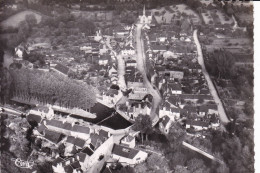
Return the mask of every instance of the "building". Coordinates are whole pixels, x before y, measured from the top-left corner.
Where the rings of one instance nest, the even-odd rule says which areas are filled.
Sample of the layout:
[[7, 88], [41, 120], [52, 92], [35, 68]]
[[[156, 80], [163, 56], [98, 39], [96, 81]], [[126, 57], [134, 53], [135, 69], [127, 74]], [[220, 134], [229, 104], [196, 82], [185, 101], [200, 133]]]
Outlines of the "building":
[[120, 140], [120, 144], [123, 145], [128, 146], [126, 147], [134, 148], [136, 144], [135, 137], [131, 136], [132, 135], [128, 135], [124, 137]]
[[145, 5], [143, 9], [143, 14], [139, 16], [139, 20], [141, 24], [151, 24], [152, 20], [152, 14], [150, 13], [149, 12], [146, 17], [146, 14]]
[[49, 107], [43, 106], [38, 106], [34, 108], [29, 111], [29, 114], [32, 114], [41, 116], [42, 118], [51, 119], [54, 117], [54, 111], [51, 107], [50, 105]]
[[176, 95], [181, 95], [182, 93], [182, 89], [180, 84], [178, 83], [168, 83], [167, 86], [167, 93], [170, 93]]
[[67, 76], [70, 70], [71, 69], [59, 63], [57, 63], [57, 65], [52, 69], [55, 71], [59, 73], [60, 74]]
[[198, 121], [191, 120], [187, 120], [186, 123], [186, 129], [190, 128], [194, 128], [195, 131], [207, 130], [209, 128], [209, 124], [208, 122]]
[[171, 119], [167, 116], [164, 116], [161, 120], [160, 124], [159, 122], [159, 127], [162, 132], [166, 134], [170, 133], [169, 132], [169, 128], [170, 129], [172, 123]]
[[135, 49], [131, 46], [129, 45], [125, 47], [121, 50], [122, 55], [126, 56], [127, 55], [131, 55], [131, 56], [135, 55]]
[[164, 104], [160, 106], [159, 113], [159, 118], [163, 118], [164, 116], [168, 116], [172, 121], [176, 121], [176, 120], [180, 119], [181, 114], [181, 110], [180, 108], [171, 106], [168, 102], [164, 102]]
[[113, 158], [118, 160], [118, 162], [122, 163], [124, 165], [134, 165], [143, 162], [147, 159], [148, 155], [148, 153], [142, 151], [127, 147], [120, 145], [114, 144], [112, 151], [112, 156]]
[[126, 63], [126, 67], [135, 67], [136, 69], [137, 65], [137, 64], [136, 60], [127, 60]]

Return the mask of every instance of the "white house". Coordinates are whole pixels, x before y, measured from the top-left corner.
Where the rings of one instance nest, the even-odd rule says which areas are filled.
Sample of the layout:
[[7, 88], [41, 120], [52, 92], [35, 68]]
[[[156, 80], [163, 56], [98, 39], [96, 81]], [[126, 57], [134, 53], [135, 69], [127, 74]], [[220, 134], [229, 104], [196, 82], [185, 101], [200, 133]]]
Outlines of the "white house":
[[120, 145], [115, 144], [112, 150], [112, 157], [117, 160], [121, 163], [123, 163], [127, 165], [134, 165], [143, 162], [147, 159], [148, 155], [148, 153], [142, 151], [127, 147]]
[[123, 47], [125, 48], [121, 50], [122, 55], [134, 55], [135, 54], [135, 50], [132, 46], [128, 45], [129, 46]]
[[169, 128], [170, 129], [172, 123], [171, 119], [167, 116], [165, 116], [161, 119], [163, 120], [159, 123], [159, 127], [162, 132], [166, 134], [170, 133], [169, 132]]
[[201, 121], [199, 121], [187, 120], [186, 123], [186, 129], [191, 128], [193, 127], [196, 131], [205, 130], [207, 130], [209, 127], [209, 123]]
[[33, 114], [41, 116], [42, 118], [51, 119], [54, 117], [54, 110], [50, 107], [52, 106], [47, 107], [43, 106], [39, 106], [35, 107], [36, 108], [30, 110], [29, 113], [29, 114]]
[[123, 137], [120, 142], [121, 142], [122, 145], [125, 145], [131, 148], [134, 148], [136, 143], [135, 142], [135, 137], [131, 136], [132, 135], [128, 135], [124, 137]]
[[137, 64], [136, 60], [130, 60], [126, 61], [126, 67], [135, 67], [136, 69], [137, 65]]
[[159, 112], [159, 118], [163, 118], [164, 116], [168, 116], [172, 121], [176, 121], [176, 120], [180, 119], [180, 117], [181, 109], [179, 108], [171, 107], [169, 103], [165, 103], [164, 105], [160, 107]]
[[[117, 76], [117, 72], [116, 68], [113, 64], [113, 66], [111, 66], [108, 72], [110, 77], [114, 76]], [[115, 74], [116, 74], [116, 75], [115, 75]]]

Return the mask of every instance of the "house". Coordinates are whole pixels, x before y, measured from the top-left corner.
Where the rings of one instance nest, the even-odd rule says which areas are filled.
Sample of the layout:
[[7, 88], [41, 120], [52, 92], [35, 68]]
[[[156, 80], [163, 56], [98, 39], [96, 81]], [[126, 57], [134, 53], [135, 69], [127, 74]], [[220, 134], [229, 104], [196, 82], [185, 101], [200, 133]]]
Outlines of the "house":
[[135, 55], [135, 49], [131, 46], [129, 45], [125, 47], [121, 50], [122, 55], [126, 55], [124, 56], [129, 55]]
[[135, 67], [136, 69], [137, 65], [137, 64], [136, 60], [127, 60], [126, 63], [126, 67]]
[[110, 67], [108, 71], [109, 77], [116, 76], [117, 76], [117, 69], [114, 65]]
[[178, 95], [182, 94], [182, 89], [180, 84], [178, 83], [168, 83], [167, 86], [167, 93], [171, 92], [169, 93], [174, 94], [178, 94]]
[[141, 102], [133, 102], [131, 105], [131, 106], [133, 109], [133, 114], [132, 114], [134, 117], [135, 118], [140, 114], [147, 115], [145, 114], [150, 115], [151, 110], [152, 106], [149, 102], [145, 102], [143, 101]]
[[65, 170], [61, 172], [69, 173], [82, 172], [83, 172], [82, 167], [84, 166], [83, 164], [86, 157], [86, 154], [79, 152], [79, 153], [74, 156], [76, 157], [72, 157], [70, 158], [64, 159], [60, 157], [57, 157], [52, 163], [52, 167], [54, 172], [58, 172], [62, 170]]
[[86, 142], [86, 141], [76, 137], [70, 136], [68, 136], [66, 142], [67, 144], [71, 144], [75, 146], [76, 146], [77, 149], [80, 149], [84, 147]]
[[154, 44], [150, 46], [152, 47], [151, 48], [154, 53], [163, 52], [167, 51], [167, 47], [164, 45], [158, 45]]
[[177, 96], [171, 96], [167, 98], [166, 97], [166, 101], [172, 106], [175, 107], [179, 107], [181, 104], [181, 99]]
[[45, 128], [44, 135], [43, 137], [50, 142], [54, 144], [57, 144], [66, 136], [62, 134], [57, 132], [46, 129]]
[[111, 59], [110, 55], [104, 54], [105, 55], [100, 55], [99, 59], [98, 60], [98, 64], [102, 66], [104, 66], [108, 65], [109, 60]]
[[208, 122], [198, 121], [191, 120], [187, 120], [186, 123], [186, 129], [191, 128], [193, 128], [197, 131], [203, 130], [207, 130], [209, 128], [209, 124]]
[[55, 71], [59, 73], [59, 74], [66, 75], [67, 76], [70, 70], [71, 69], [59, 63], [57, 63], [57, 65], [52, 69]]
[[172, 121], [171, 120], [168, 116], [164, 116], [161, 120], [161, 122], [159, 124], [160, 129], [163, 133], [168, 134], [169, 133], [169, 129], [171, 126]]
[[127, 147], [120, 145], [114, 144], [112, 151], [112, 156], [115, 160], [116, 159], [121, 163], [123, 163], [127, 165], [134, 165], [143, 162], [147, 159], [148, 155], [148, 153], [142, 151]]
[[41, 116], [42, 118], [51, 119], [54, 117], [54, 111], [51, 107], [50, 105], [49, 107], [43, 106], [39, 106], [35, 107], [29, 111], [29, 114], [32, 114]]
[[212, 129], [216, 129], [215, 130], [220, 126], [220, 121], [216, 114], [211, 114], [210, 117], [210, 121]]
[[66, 135], [77, 137], [83, 139], [89, 139], [90, 134], [92, 131], [89, 127], [77, 125], [74, 123], [66, 123], [68, 122], [52, 119], [50, 120], [45, 120], [43, 124], [49, 129], [52, 130], [62, 133]]
[[204, 116], [208, 114], [218, 114], [218, 112], [217, 105], [215, 104], [209, 104], [207, 105], [203, 105], [199, 107], [199, 114], [200, 116]]
[[123, 145], [128, 146], [126, 147], [134, 148], [136, 143], [135, 144], [136, 140], [135, 142], [135, 137], [131, 136], [132, 135], [128, 135], [124, 137], [120, 140], [120, 144]]
[[180, 117], [181, 109], [176, 107], [171, 107], [171, 106], [168, 102], [164, 102], [160, 107], [159, 112], [159, 118], [161, 118], [165, 116], [167, 116], [173, 121], [175, 121], [179, 119]]
[[197, 117], [197, 108], [194, 106], [189, 105], [185, 105], [181, 110], [181, 114], [184, 116], [187, 116], [190, 117], [188, 116]]
[[210, 95], [209, 89], [205, 88], [201, 88], [203, 89], [200, 89], [199, 93], [203, 95]]
[[125, 78], [127, 82], [127, 87], [129, 88], [134, 87], [132, 88], [137, 88], [139, 87], [144, 88], [143, 79], [142, 74], [140, 74], [139, 72], [134, 74], [128, 75], [126, 75]]
[[103, 93], [102, 99], [103, 97], [103, 101], [105, 101], [107, 103], [112, 104], [116, 104], [116, 103], [120, 98], [120, 94], [118, 90], [114, 89], [112, 89], [110, 88], [104, 95]]

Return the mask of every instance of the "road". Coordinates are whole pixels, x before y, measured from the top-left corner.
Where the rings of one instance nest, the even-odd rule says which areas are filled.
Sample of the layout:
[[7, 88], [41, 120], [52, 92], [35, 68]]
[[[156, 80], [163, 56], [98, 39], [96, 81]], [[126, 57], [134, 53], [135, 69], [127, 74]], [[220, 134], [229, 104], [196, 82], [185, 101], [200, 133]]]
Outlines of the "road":
[[156, 116], [156, 110], [158, 107], [162, 99], [158, 90], [156, 89], [154, 89], [154, 87], [150, 82], [147, 77], [146, 70], [146, 65], [145, 60], [146, 62], [142, 37], [141, 36], [143, 24], [137, 24], [136, 31], [136, 41], [137, 59], [137, 67], [138, 69], [141, 73], [143, 77], [144, 83], [147, 88], [149, 92], [153, 97], [153, 104], [150, 116], [154, 124], [159, 119], [157, 114]]
[[204, 62], [201, 46], [199, 42], [197, 34], [197, 30], [194, 30], [193, 37], [197, 48], [198, 56], [198, 61], [202, 68], [202, 71], [208, 84], [211, 95], [212, 95], [215, 102], [216, 103], [217, 103], [219, 115], [222, 122], [222, 123], [226, 124], [230, 122], [230, 121], [227, 116], [222, 103], [219, 97], [215, 87], [206, 69]]
[[185, 142], [181, 143], [184, 144], [182, 145], [188, 148], [201, 154], [207, 157], [212, 160], [216, 161], [222, 164], [224, 164], [222, 163], [224, 162], [219, 159], [210, 154], [209, 154], [206, 152], [196, 147], [194, 147], [194, 146], [189, 144]]

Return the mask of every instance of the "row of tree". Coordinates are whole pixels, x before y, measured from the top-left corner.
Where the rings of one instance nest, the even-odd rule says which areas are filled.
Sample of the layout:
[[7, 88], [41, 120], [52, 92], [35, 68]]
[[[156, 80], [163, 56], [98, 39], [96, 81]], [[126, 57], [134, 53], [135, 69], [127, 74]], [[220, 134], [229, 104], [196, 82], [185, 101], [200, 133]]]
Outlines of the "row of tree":
[[20, 69], [21, 70], [10, 70], [13, 81], [14, 90], [13, 94], [18, 97], [29, 101], [33, 99], [45, 103], [56, 104], [67, 107], [77, 107], [85, 109], [89, 108], [93, 106], [95, 102], [95, 94], [94, 89], [90, 86], [84, 83], [62, 76], [55, 73], [46, 73], [41, 71]]

